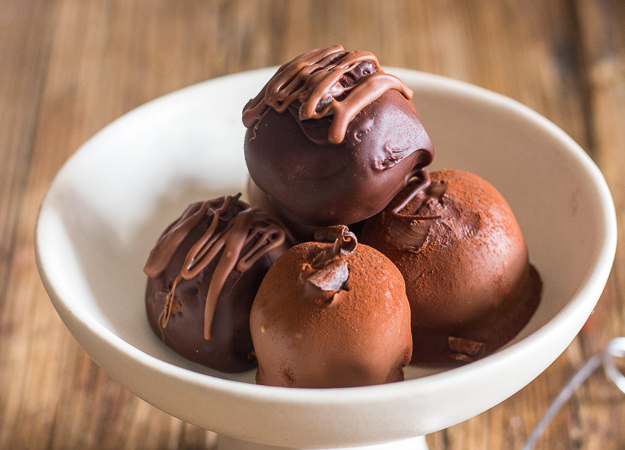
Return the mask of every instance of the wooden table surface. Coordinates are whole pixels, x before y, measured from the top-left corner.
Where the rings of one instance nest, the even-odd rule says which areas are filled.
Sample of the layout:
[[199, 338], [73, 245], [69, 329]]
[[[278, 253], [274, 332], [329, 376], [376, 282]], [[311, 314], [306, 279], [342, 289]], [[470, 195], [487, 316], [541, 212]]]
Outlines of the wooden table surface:
[[[368, 49], [377, 54], [382, 64], [421, 70], [460, 79], [512, 97], [543, 114], [571, 135], [601, 168], [613, 193], [619, 219], [625, 214], [625, 4], [620, 0], [471, 0], [355, 1], [29, 0], [0, 0], [0, 448], [35, 449], [152, 448], [191, 449], [210, 448], [215, 435], [180, 421], [143, 402], [106, 375], [88, 357], [62, 324], [44, 290], [36, 269], [33, 238], [38, 207], [57, 170], [83, 142], [118, 116], [156, 97], [202, 80], [235, 72], [279, 64], [308, 49], [340, 43], [348, 49]], [[554, 397], [587, 358], [600, 351], [611, 338], [625, 334], [624, 284], [625, 258], [621, 242], [606, 290], [582, 332], [556, 362], [526, 388], [498, 406], [466, 422], [428, 436], [430, 449], [519, 449]], [[625, 396], [598, 371], [572, 398], [539, 440], [539, 449], [625, 449]]]

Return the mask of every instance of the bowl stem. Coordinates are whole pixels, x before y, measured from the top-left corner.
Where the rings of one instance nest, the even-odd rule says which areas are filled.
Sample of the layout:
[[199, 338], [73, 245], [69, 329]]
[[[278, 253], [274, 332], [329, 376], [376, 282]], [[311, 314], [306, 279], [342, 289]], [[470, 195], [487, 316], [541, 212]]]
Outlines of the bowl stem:
[[[344, 450], [429, 450], [424, 436], [413, 437], [415, 438], [368, 446], [354, 447], [343, 449]], [[254, 443], [229, 437], [224, 435], [219, 435], [218, 437], [216, 450], [281, 450], [288, 449], [288, 447], [281, 447]]]

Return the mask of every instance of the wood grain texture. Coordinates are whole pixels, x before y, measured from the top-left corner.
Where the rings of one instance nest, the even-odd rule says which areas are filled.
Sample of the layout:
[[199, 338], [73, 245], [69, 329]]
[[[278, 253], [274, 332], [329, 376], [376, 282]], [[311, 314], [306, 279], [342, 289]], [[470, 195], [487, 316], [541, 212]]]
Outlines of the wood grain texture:
[[[612, 274], [603, 296], [581, 334], [585, 355], [598, 353], [614, 335], [625, 335], [625, 293], [623, 289], [625, 278], [625, 256], [623, 249], [625, 230], [625, 182], [623, 176], [625, 172], [625, 50], [625, 4], [619, 1], [603, 0], [599, 1], [579, 0], [576, 5], [580, 19], [581, 50], [588, 81], [592, 131], [596, 160], [602, 170], [613, 195], [617, 214], [619, 237], [616, 259]], [[579, 430], [589, 430], [588, 439], [581, 440], [580, 449], [617, 449], [625, 447], [625, 430], [622, 426], [625, 421], [625, 396], [612, 385], [605, 383], [601, 375], [592, 378], [578, 396]]]
[[[308, 49], [341, 42], [346, 48], [372, 50], [385, 65], [406, 67], [454, 77], [513, 97], [554, 121], [583, 146], [602, 169], [614, 196], [623, 244], [625, 204], [625, 4], [619, 0], [554, 0], [547, 2], [527, 0], [302, 1], [94, 0], [0, 0], [0, 448], [67, 449], [128, 448], [191, 449], [211, 448], [215, 435], [175, 419], [143, 402], [106, 376], [86, 355], [60, 322], [39, 280], [34, 259], [33, 238], [38, 208], [49, 184], [63, 163], [83, 142], [115, 118], [145, 102], [186, 85], [230, 73], [279, 64]], [[568, 350], [526, 389], [482, 415], [427, 437], [431, 449], [519, 449], [554, 397], [586, 359], [602, 349], [611, 337], [625, 334], [624, 288], [625, 256], [619, 244], [614, 270], [594, 314]], [[557, 416], [539, 442], [538, 449], [625, 449], [625, 397], [598, 371]]]
[[14, 237], [19, 208], [19, 198], [23, 189], [32, 147], [33, 131], [35, 127], [41, 93], [45, 78], [50, 47], [50, 22], [47, 17], [48, 8], [45, 2], [33, 0], [21, 2], [0, 2], [0, 59], [2, 65], [0, 80], [0, 176], [0, 255], [0, 306], [5, 300], [4, 294], [14, 247]]

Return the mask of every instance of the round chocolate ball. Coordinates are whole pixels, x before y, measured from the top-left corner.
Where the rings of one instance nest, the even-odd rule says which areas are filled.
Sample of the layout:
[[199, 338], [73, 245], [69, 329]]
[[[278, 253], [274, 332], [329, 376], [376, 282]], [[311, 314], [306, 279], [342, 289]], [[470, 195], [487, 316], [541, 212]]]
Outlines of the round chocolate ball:
[[429, 178], [416, 179], [396, 197], [383, 212], [366, 221], [360, 240], [385, 254], [394, 262], [404, 277], [411, 309], [414, 350], [412, 363], [423, 365], [445, 365], [457, 362], [469, 362], [493, 352], [511, 340], [528, 322], [538, 305], [542, 286], [537, 272], [529, 263], [526, 245], [517, 222], [508, 204], [495, 188], [476, 175], [458, 170], [446, 170], [431, 173]]
[[355, 245], [355, 238], [349, 233], [332, 243], [314, 242], [303, 243], [292, 248], [279, 258], [263, 280], [253, 305], [250, 318], [251, 333], [259, 366], [256, 378], [258, 384], [290, 387], [313, 388], [348, 387], [380, 384], [404, 380], [403, 369], [409, 362], [412, 348], [410, 329], [410, 312], [402, 276], [394, 265], [381, 253], [365, 245]]
[[281, 225], [264, 211], [251, 207], [231, 196], [191, 204], [181, 217], [165, 230], [151, 254], [144, 270], [149, 276], [146, 293], [146, 307], [148, 320], [155, 334], [169, 347], [187, 359], [220, 371], [232, 373], [245, 371], [256, 367], [249, 327], [249, 315], [253, 300], [264, 276], [271, 265], [288, 247]]
[[[305, 226], [323, 226], [355, 223], [380, 212], [404, 186], [415, 171], [431, 163], [433, 156], [433, 146], [410, 99], [413, 93], [400, 80], [383, 72], [374, 56], [367, 52], [345, 52], [338, 46], [302, 55], [280, 69], [257, 98], [249, 102], [244, 111], [244, 122], [248, 128], [244, 144], [246, 162], [252, 180], [268, 197], [283, 218]], [[312, 103], [317, 108], [309, 110]]]
[[[297, 242], [305, 242], [314, 240], [314, 236], [316, 231], [325, 227], [306, 225], [293, 221], [286, 217], [277, 208], [275, 204], [268, 195], [256, 186], [252, 179], [248, 177], [247, 191], [249, 202], [253, 205], [263, 209], [277, 217], [279, 217], [281, 221], [285, 226], [293, 235]], [[359, 237], [365, 222], [365, 220], [349, 225], [349, 230]]]

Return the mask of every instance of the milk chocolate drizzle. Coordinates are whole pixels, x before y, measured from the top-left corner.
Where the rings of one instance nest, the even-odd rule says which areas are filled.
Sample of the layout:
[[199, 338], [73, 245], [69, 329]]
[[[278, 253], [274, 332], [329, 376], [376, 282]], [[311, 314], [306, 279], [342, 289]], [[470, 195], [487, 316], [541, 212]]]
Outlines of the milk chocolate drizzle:
[[330, 114], [335, 114], [328, 133], [328, 140], [334, 144], [339, 144], [344, 140], [347, 128], [352, 119], [366, 106], [377, 99], [388, 90], [395, 89], [403, 94], [406, 99], [411, 100], [413, 93], [401, 80], [382, 71], [375, 55], [365, 51], [345, 51], [341, 45], [312, 50], [281, 66], [273, 77], [256, 97], [248, 102], [243, 111], [243, 123], [248, 128], [256, 127], [264, 115], [271, 107], [280, 113], [284, 113], [293, 102], [301, 103], [300, 120], [319, 119]]
[[387, 232], [388, 236], [397, 243], [405, 247], [410, 251], [418, 252], [427, 241], [431, 230], [431, 221], [442, 219], [442, 215], [423, 215], [413, 214], [407, 211], [403, 213], [401, 211], [405, 209], [412, 200], [416, 198], [419, 200], [412, 211], [418, 211], [423, 203], [428, 199], [436, 199], [440, 202], [445, 193], [447, 186], [444, 182], [431, 182], [428, 172], [424, 169], [419, 169], [414, 174], [408, 184], [410, 188], [406, 193], [402, 201], [389, 212], [394, 220], [390, 222]]
[[[158, 320], [159, 326], [165, 329], [172, 314], [176, 287], [182, 279], [189, 280], [195, 277], [215, 259], [219, 258], [209, 286], [204, 314], [204, 339], [210, 340], [213, 319], [217, 302], [229, 275], [235, 269], [241, 273], [247, 271], [264, 255], [283, 244], [287, 238], [282, 225], [266, 212], [258, 208], [253, 208], [239, 200], [240, 194], [191, 204], [179, 219], [167, 228], [152, 251], [144, 268], [144, 272], [151, 278], [156, 278], [167, 268], [175, 252], [183, 241], [208, 213], [210, 224], [206, 232], [193, 246], [186, 256], [182, 269], [174, 281], [171, 290], [167, 295], [165, 306]], [[243, 249], [255, 239], [257, 240], [246, 253], [242, 254]], [[216, 231], [220, 221], [227, 223], [221, 231]]]

